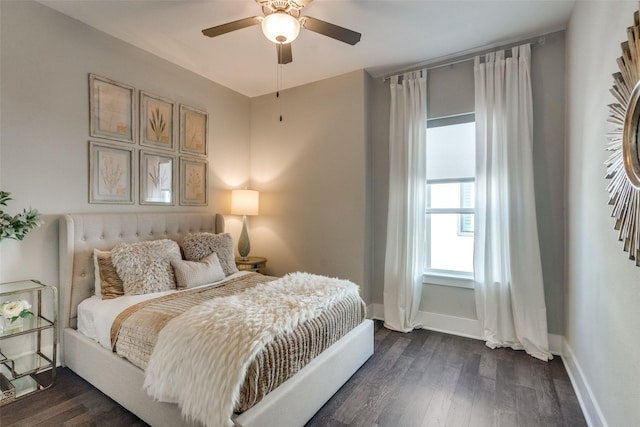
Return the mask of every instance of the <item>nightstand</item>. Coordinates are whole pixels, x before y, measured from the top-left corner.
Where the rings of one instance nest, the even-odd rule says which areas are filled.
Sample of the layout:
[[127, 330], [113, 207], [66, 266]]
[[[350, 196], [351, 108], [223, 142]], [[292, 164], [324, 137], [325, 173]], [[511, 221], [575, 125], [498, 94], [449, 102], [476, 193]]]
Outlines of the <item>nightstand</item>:
[[[5, 322], [0, 333], [0, 389], [1, 393], [0, 406], [9, 403], [13, 400], [50, 387], [55, 382], [56, 370], [57, 336], [56, 332], [57, 324], [57, 289], [34, 280], [20, 281], [0, 284], [0, 302], [23, 300], [28, 301], [32, 306], [30, 310], [34, 315], [21, 319], [19, 325], [15, 326], [0, 316], [0, 321]], [[12, 354], [13, 345], [26, 342], [32, 341], [33, 349], [25, 354]], [[46, 333], [52, 341], [52, 347], [43, 347], [43, 337]], [[46, 307], [51, 314], [49, 318], [45, 316], [42, 309]], [[49, 374], [37, 375], [47, 370]]]
[[250, 256], [246, 258], [236, 257], [235, 262], [238, 270], [243, 271], [251, 271], [264, 274], [265, 268], [266, 268], [267, 258], [254, 256]]

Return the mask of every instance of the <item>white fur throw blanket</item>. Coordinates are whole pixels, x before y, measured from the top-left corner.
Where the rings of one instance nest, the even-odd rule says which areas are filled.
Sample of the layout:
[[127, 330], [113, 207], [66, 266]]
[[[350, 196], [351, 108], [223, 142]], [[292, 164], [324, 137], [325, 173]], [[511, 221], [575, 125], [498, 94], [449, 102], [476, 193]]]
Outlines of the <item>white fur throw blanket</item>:
[[196, 420], [209, 427], [226, 427], [234, 425], [231, 419], [246, 373], [246, 369], [265, 344], [279, 335], [290, 332], [300, 324], [319, 315], [326, 309], [347, 296], [358, 295], [358, 287], [349, 281], [302, 273], [292, 273], [284, 277], [232, 296], [215, 299], [196, 306], [170, 321], [161, 331], [145, 372], [145, 388], [148, 394], [158, 400], [178, 403], [184, 416], [190, 420]]

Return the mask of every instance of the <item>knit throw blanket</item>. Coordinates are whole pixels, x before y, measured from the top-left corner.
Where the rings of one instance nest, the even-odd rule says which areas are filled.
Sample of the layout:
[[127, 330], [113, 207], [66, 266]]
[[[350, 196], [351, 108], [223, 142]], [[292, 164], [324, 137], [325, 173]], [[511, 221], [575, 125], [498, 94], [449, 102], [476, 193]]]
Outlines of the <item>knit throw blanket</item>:
[[148, 394], [157, 400], [178, 403], [183, 415], [189, 420], [196, 420], [209, 427], [233, 427], [232, 415], [245, 377], [247, 367], [268, 342], [281, 335], [290, 332], [305, 321], [316, 318], [321, 313], [346, 297], [358, 295], [358, 286], [348, 281], [304, 273], [293, 273], [266, 284], [262, 284], [235, 295], [211, 300], [194, 307], [170, 321], [159, 333], [157, 342], [146, 369], [144, 386]]

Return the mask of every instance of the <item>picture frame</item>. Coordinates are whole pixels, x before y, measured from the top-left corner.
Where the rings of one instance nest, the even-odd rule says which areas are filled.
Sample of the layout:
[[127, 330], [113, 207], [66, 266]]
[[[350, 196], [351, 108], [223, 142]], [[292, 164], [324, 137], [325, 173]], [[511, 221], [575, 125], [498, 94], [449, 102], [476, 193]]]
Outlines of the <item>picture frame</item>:
[[89, 203], [134, 204], [134, 164], [135, 148], [117, 145], [93, 141], [89, 141]]
[[175, 205], [175, 157], [164, 153], [140, 150], [139, 159], [139, 169], [140, 177], [139, 200], [141, 205]]
[[140, 145], [173, 151], [174, 149], [174, 115], [175, 103], [171, 100], [142, 91], [140, 91], [140, 121], [139, 125], [140, 131]]
[[180, 205], [191, 206], [207, 206], [207, 201], [208, 162], [206, 159], [185, 157], [181, 156], [180, 159]]
[[135, 128], [134, 115], [134, 106], [135, 88], [131, 86], [103, 77], [93, 74], [89, 74], [90, 137], [109, 139], [129, 143], [134, 143]]
[[208, 129], [208, 113], [186, 105], [180, 104], [180, 146], [179, 151], [184, 154], [207, 157]]

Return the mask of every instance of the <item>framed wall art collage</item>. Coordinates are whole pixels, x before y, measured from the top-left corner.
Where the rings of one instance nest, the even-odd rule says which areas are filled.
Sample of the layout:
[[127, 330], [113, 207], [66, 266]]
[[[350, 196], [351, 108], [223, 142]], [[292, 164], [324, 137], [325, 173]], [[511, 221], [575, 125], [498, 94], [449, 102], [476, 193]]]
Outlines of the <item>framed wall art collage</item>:
[[207, 151], [208, 125], [208, 113], [149, 92], [93, 74], [89, 74], [90, 135], [89, 148], [89, 203], [135, 204], [137, 199], [141, 205], [170, 205], [207, 206], [208, 155]]

